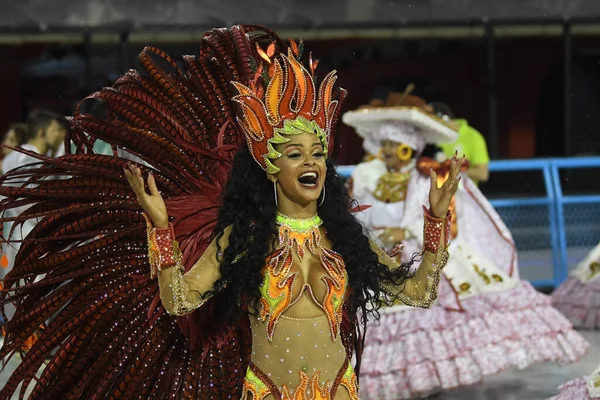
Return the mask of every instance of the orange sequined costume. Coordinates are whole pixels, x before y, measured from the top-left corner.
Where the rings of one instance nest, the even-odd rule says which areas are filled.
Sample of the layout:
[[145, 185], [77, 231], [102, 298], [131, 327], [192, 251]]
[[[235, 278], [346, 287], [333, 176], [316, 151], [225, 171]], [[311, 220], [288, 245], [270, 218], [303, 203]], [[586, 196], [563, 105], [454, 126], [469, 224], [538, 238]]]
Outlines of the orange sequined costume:
[[[350, 355], [338, 338], [348, 280], [343, 261], [339, 255], [321, 246], [320, 218], [297, 220], [279, 214], [277, 220], [279, 227], [279, 243], [281, 247], [269, 256], [263, 271], [264, 279], [261, 289], [261, 308], [258, 320], [251, 325], [259, 331], [264, 324], [266, 328], [266, 340], [255, 336], [253, 359], [247, 373], [242, 399], [249, 393], [256, 399], [262, 399], [269, 395], [284, 399], [309, 398], [328, 399], [333, 398], [340, 385], [345, 387], [352, 399], [357, 399], [357, 381], [349, 361]], [[305, 258], [305, 249], [318, 258], [325, 273], [320, 278], [326, 290], [322, 299], [316, 297], [311, 284], [297, 282], [302, 279], [301, 272], [294, 268], [294, 257], [301, 261]], [[323, 311], [325, 319], [320, 316], [299, 318], [286, 317], [285, 313], [298, 301], [305, 291], [309, 293], [310, 299]], [[283, 368], [287, 358], [296, 352], [290, 351], [298, 346], [304, 347], [301, 357], [304, 368], [296, 373], [291, 369]], [[329, 339], [311, 341], [314, 347], [302, 346], [306, 337], [325, 336], [325, 324], [329, 325]], [[279, 360], [273, 364], [265, 361], [257, 352]], [[286, 337], [273, 340], [277, 328], [277, 334]], [[278, 373], [276, 384], [270, 373]], [[261, 370], [261, 365], [265, 371], [272, 371], [266, 374]], [[312, 372], [306, 365], [313, 365]], [[287, 362], [287, 368], [295, 364]], [[294, 386], [297, 377], [300, 381]]]

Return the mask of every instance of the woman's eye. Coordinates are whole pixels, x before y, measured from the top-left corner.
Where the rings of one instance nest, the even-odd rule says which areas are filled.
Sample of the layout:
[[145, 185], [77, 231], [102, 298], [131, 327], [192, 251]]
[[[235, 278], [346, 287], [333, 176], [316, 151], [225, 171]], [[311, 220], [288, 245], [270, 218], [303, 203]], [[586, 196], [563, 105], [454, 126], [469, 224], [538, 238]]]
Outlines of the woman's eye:
[[318, 153], [314, 153], [313, 156], [313, 157], [317, 158], [321, 158], [324, 157], [324, 153], [322, 152], [316, 152]]
[[292, 153], [288, 154], [288, 157], [292, 159], [296, 159], [300, 158], [301, 154], [299, 153]]

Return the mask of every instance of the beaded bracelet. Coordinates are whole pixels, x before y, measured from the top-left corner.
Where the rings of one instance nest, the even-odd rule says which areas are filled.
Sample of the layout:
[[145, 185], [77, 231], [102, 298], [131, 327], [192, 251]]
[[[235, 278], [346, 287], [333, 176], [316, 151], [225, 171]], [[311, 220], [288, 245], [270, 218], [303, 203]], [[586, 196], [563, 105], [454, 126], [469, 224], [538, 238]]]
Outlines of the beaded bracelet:
[[393, 247], [393, 248], [386, 252], [389, 257], [394, 258], [399, 256], [402, 252], [404, 248], [404, 245], [402, 244], [398, 244]]
[[174, 230], [173, 226], [170, 222], [168, 228], [161, 229], [153, 226], [148, 216], [144, 212], [144, 216], [146, 220], [147, 229], [148, 251], [150, 267], [151, 267], [150, 274], [151, 279], [155, 278], [163, 268], [169, 268], [177, 265], [177, 253]]
[[424, 214], [423, 248], [423, 252], [430, 252], [434, 254], [437, 254], [439, 250], [442, 231], [444, 228], [444, 248], [448, 247], [450, 239], [450, 232], [452, 217], [451, 211], [448, 211], [445, 220], [441, 218], [436, 218], [431, 214], [431, 210], [423, 206]]

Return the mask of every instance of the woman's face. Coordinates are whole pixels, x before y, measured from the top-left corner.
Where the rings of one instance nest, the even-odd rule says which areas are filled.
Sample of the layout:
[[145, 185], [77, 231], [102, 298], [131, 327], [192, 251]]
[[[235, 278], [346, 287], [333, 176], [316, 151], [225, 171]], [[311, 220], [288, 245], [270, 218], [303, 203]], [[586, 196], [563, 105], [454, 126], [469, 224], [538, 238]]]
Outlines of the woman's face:
[[[7, 133], [3, 140], [2, 144], [16, 147], [19, 145], [17, 137], [14, 131], [15, 130], [10, 129]], [[5, 157], [13, 151], [12, 149], [4, 148], [2, 148], [2, 155]]]
[[326, 176], [326, 161], [322, 144], [315, 134], [311, 133], [301, 133], [303, 134], [285, 136], [291, 140], [287, 143], [276, 146], [276, 150], [283, 156], [273, 162], [281, 171], [272, 177], [277, 180], [277, 189], [280, 208], [287, 203], [292, 203], [296, 206], [306, 207], [313, 203], [316, 207], [316, 202], [319, 198], [323, 189]]
[[407, 160], [400, 160], [398, 156], [398, 149], [403, 144], [390, 140], [382, 140], [381, 145], [381, 156], [387, 168], [393, 170], [397, 170], [406, 165], [410, 162], [410, 158]]

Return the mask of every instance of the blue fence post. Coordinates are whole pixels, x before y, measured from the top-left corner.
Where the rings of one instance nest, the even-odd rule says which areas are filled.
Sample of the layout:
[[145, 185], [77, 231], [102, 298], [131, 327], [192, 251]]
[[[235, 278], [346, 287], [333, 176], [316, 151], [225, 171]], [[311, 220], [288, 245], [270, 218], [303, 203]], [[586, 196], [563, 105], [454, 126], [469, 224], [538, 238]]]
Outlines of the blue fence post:
[[555, 161], [550, 163], [551, 167], [552, 182], [555, 194], [555, 201], [554, 205], [556, 217], [556, 226], [558, 230], [557, 235], [558, 242], [557, 243], [557, 248], [559, 264], [557, 270], [558, 274], [557, 279], [556, 286], [560, 285], [566, 278], [568, 273], [567, 248], [563, 202], [563, 195], [559, 171]]

